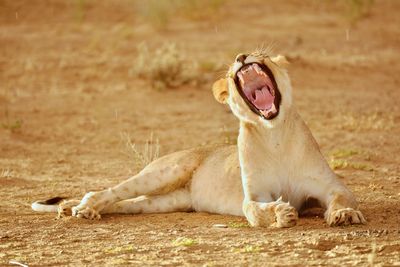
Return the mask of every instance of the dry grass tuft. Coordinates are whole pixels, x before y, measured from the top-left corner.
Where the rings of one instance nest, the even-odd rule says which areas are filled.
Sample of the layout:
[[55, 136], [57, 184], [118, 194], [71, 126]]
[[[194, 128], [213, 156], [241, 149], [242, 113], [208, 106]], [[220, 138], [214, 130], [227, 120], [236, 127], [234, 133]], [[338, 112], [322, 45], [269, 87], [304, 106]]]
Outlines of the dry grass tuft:
[[154, 88], [158, 89], [173, 88], [188, 84], [197, 84], [198, 80], [198, 69], [197, 64], [190, 59], [186, 57], [184, 53], [178, 49], [176, 44], [172, 43], [166, 44], [151, 52], [146, 43], [140, 43], [137, 48], [138, 56], [135, 64], [129, 73], [144, 79], [148, 80]]
[[1, 169], [0, 174], [0, 178], [8, 178], [12, 177], [12, 175], [13, 171], [11, 169], [7, 168], [5, 169]]
[[343, 148], [345, 149], [338, 149], [332, 152], [331, 153], [331, 158], [329, 163], [330, 167], [334, 170], [341, 169], [349, 169], [347, 168], [359, 170], [370, 171], [374, 170], [375, 169], [371, 166], [367, 164], [358, 162], [353, 162], [348, 159], [348, 158], [352, 158], [353, 156], [362, 154], [366, 154], [366, 152], [361, 152], [357, 150], [353, 149], [349, 149]]
[[374, 169], [373, 167], [368, 164], [357, 162], [351, 162], [347, 160], [343, 159], [338, 159], [332, 158], [329, 163], [330, 167], [334, 170], [343, 169], [353, 169], [367, 171], [373, 171]]
[[190, 238], [180, 237], [175, 240], [171, 243], [175, 246], [190, 246], [198, 244], [198, 241], [195, 240]]
[[350, 149], [339, 149], [332, 152], [331, 155], [334, 158], [340, 158], [349, 157], [354, 155], [358, 155], [360, 152], [356, 150]]
[[128, 152], [126, 154], [131, 157], [134, 164], [135, 169], [141, 169], [153, 161], [160, 157], [160, 148], [159, 139], [154, 137], [153, 131], [150, 136], [146, 141], [143, 147], [139, 148], [135, 143], [132, 143], [130, 135], [126, 133], [121, 133], [121, 137], [125, 143]]
[[137, 6], [140, 11], [140, 15], [151, 25], [158, 30], [164, 30], [168, 28], [172, 19], [177, 16], [191, 20], [206, 20], [208, 21], [217, 18], [218, 12], [226, 0], [151, 0], [141, 1], [137, 1]]
[[337, 120], [340, 121], [339, 128], [346, 130], [354, 131], [373, 130], [388, 130], [393, 129], [395, 125], [394, 118], [392, 115], [386, 115], [379, 112], [375, 112], [367, 115], [356, 116], [352, 115], [342, 115], [337, 117]]
[[135, 250], [135, 247], [132, 245], [127, 245], [123, 246], [109, 247], [103, 250], [105, 253], [110, 254], [115, 254], [131, 252]]
[[1, 124], [1, 127], [5, 129], [7, 129], [13, 132], [18, 131], [20, 129], [21, 129], [23, 121], [18, 119], [17, 120], [11, 121], [7, 120], [6, 122]]
[[263, 250], [262, 247], [256, 245], [252, 246], [254, 245], [247, 245], [241, 248], [237, 248], [233, 249], [234, 252], [241, 253], [258, 253], [262, 251]]
[[228, 225], [229, 228], [248, 228], [251, 226], [246, 222], [229, 222]]
[[20, 130], [22, 126], [23, 122], [21, 119], [12, 119], [7, 105], [4, 111], [5, 121], [0, 124], [1, 127], [5, 129], [9, 130], [13, 132]]
[[371, 9], [374, 3], [374, 0], [346, 0], [344, 1], [345, 5], [345, 14], [348, 20], [353, 24], [360, 20], [361, 19], [369, 15], [371, 11]]

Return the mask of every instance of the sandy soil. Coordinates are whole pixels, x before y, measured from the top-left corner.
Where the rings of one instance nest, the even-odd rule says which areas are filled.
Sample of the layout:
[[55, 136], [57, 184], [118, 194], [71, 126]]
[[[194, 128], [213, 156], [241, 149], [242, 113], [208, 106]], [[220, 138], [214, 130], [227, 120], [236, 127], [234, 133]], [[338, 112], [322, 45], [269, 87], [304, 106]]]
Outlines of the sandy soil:
[[[55, 1], [20, 1], [2, 0], [0, 6], [0, 163], [0, 266], [14, 260], [31, 266], [80, 265], [203, 265], [207, 266], [242, 265], [260, 266], [277, 265], [400, 265], [400, 143], [399, 110], [400, 90], [400, 30], [399, 1], [375, 1], [368, 14], [351, 25], [344, 9], [344, 1], [226, 1], [220, 9], [207, 9], [198, 14], [193, 10], [172, 15], [162, 29], [150, 18], [139, 15], [142, 10], [132, 1]], [[161, 154], [207, 144], [234, 143], [237, 133], [238, 123], [228, 109], [214, 101], [209, 87], [238, 53], [275, 42], [276, 51], [288, 56], [291, 62], [290, 71], [294, 87], [294, 99], [301, 114], [313, 132], [325, 156], [337, 166], [336, 171], [354, 192], [368, 221], [367, 226], [327, 227], [319, 212], [301, 218], [297, 226], [290, 229], [259, 229], [246, 227], [244, 218], [198, 213], [183, 213], [124, 216], [120, 215], [106, 216], [100, 221], [89, 221], [70, 218], [56, 220], [54, 214], [38, 214], [29, 209], [32, 201], [58, 195], [81, 197], [86, 191], [103, 189], [127, 178], [138, 170], [131, 152], [127, 147], [127, 138], [141, 148], [152, 133], [160, 142]], [[197, 74], [203, 78], [201, 83], [169, 90], [154, 90], [146, 80], [138, 79], [131, 71], [137, 58], [136, 45], [143, 41], [154, 49], [167, 42], [176, 42], [189, 58], [204, 68]], [[229, 228], [214, 228], [216, 223], [226, 224]], [[186, 242], [176, 243], [184, 237]]]

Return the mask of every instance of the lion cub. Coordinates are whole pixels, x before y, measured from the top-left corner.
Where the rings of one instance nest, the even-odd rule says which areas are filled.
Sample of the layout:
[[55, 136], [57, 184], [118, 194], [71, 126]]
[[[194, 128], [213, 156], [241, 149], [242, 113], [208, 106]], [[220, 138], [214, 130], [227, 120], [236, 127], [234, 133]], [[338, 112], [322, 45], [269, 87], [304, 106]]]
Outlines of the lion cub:
[[136, 175], [114, 187], [101, 191], [87, 193], [81, 201], [74, 200], [51, 206], [38, 202], [32, 204], [33, 209], [39, 211], [57, 211], [62, 214], [71, 210], [72, 216], [89, 219], [100, 219], [100, 214], [113, 213], [156, 213], [180, 211], [197, 211], [244, 216], [252, 226], [293, 227], [298, 219], [298, 212], [307, 200], [313, 199], [326, 209], [325, 218], [329, 225], [365, 224], [366, 222], [353, 195], [337, 177], [329, 167], [312, 135], [292, 104], [292, 89], [289, 77], [285, 69], [286, 61], [282, 56], [271, 57], [262, 50], [248, 55], [241, 54], [236, 57], [225, 78], [213, 83], [213, 93], [218, 102], [229, 105], [233, 113], [240, 121], [240, 128], [237, 146], [222, 146], [199, 148], [174, 153], [160, 158], [151, 163]]

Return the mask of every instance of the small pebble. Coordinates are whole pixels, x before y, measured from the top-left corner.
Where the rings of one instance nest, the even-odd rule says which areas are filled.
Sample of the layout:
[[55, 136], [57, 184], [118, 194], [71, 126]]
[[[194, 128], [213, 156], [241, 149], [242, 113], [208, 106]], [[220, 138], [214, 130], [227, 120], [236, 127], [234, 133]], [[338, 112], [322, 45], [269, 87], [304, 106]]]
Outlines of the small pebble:
[[216, 228], [227, 228], [228, 226], [224, 224], [214, 224], [213, 227]]

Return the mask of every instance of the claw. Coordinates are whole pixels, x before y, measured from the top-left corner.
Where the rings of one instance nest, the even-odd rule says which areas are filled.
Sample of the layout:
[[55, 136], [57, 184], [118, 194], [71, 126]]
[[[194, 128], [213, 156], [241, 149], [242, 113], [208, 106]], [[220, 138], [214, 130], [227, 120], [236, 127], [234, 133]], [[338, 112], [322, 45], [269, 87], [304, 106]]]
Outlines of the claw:
[[282, 203], [278, 204], [275, 210], [276, 221], [272, 224], [272, 226], [281, 228], [282, 227], [291, 227], [295, 226], [298, 218], [298, 214], [295, 208], [291, 206], [288, 203], [284, 202], [280, 202]]
[[366, 222], [361, 212], [353, 209], [351, 208], [346, 208], [344, 209], [336, 210], [331, 213], [331, 219], [328, 218], [328, 224], [331, 226], [347, 225], [356, 224], [365, 224]]

